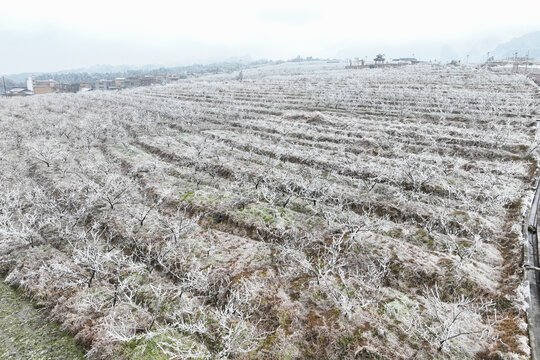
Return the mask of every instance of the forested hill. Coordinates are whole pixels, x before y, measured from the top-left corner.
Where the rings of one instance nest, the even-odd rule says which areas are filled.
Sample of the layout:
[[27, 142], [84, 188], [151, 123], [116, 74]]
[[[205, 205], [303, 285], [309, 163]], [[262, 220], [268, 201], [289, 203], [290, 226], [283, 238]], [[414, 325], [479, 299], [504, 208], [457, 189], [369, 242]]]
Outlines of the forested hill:
[[503, 58], [513, 57], [517, 51], [518, 56], [526, 56], [529, 52], [529, 58], [540, 59], [540, 31], [538, 31], [513, 39], [508, 42], [501, 44], [497, 46], [493, 53], [496, 59]]

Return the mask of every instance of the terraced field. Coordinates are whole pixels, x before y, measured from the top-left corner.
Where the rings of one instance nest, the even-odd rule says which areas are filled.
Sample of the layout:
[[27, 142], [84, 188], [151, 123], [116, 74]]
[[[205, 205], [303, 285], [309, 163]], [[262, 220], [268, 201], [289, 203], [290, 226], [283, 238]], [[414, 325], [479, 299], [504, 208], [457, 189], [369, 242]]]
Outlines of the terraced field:
[[244, 71], [244, 82], [225, 74], [182, 81], [174, 85], [120, 91], [34, 97], [0, 101], [1, 156], [0, 269], [9, 275], [6, 279], [52, 310], [51, 315], [70, 329], [89, 350], [89, 358], [165, 359], [170, 358], [340, 358], [396, 359], [401, 358], [493, 358], [497, 353], [526, 359], [528, 352], [522, 285], [520, 224], [537, 161], [536, 124], [538, 105], [536, 86], [523, 76], [498, 74], [466, 67], [413, 66], [396, 69], [341, 70], [335, 64], [316, 64], [268, 66]]

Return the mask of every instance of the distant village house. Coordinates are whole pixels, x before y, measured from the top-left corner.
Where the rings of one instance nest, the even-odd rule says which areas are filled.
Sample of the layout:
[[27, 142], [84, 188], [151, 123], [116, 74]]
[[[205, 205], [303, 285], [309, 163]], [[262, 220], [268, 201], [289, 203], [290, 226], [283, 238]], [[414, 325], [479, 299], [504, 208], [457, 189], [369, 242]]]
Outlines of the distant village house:
[[83, 82], [70, 84], [66, 83], [60, 83], [54, 80], [37, 80], [32, 77], [27, 78], [26, 87], [16, 87], [11, 89], [6, 92], [6, 96], [25, 96], [37, 94], [60, 93], [64, 93], [95, 90], [114, 90], [142, 86], [150, 86], [156, 84], [165, 84], [170, 82], [177, 81], [181, 78], [187, 77], [176, 74], [159, 74], [157, 75], [148, 75], [140, 77], [134, 76], [125, 78], [123, 77], [112, 80], [102, 79], [96, 81], [92, 83], [88, 82]]
[[115, 82], [112, 80], [101, 79], [101, 80], [96, 81], [94, 84], [94, 89], [99, 90], [107, 90], [112, 88], [115, 87]]

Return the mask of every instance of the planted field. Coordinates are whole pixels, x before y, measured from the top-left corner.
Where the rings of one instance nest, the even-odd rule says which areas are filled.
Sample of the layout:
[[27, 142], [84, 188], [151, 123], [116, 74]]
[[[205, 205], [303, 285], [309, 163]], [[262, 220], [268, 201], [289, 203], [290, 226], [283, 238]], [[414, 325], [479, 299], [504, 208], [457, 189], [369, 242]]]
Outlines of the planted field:
[[11, 99], [0, 102], [0, 271], [7, 274], [7, 281], [51, 309], [51, 314], [89, 348], [89, 358], [166, 359], [263, 358], [267, 359], [326, 358], [488, 358], [497, 352], [525, 359], [528, 353], [521, 269], [521, 219], [536, 166], [537, 89], [524, 76], [497, 74], [470, 68], [422, 66], [345, 71], [329, 65], [308, 64], [294, 67], [286, 65], [246, 70], [242, 83], [225, 74], [183, 81], [174, 85], [119, 91]]

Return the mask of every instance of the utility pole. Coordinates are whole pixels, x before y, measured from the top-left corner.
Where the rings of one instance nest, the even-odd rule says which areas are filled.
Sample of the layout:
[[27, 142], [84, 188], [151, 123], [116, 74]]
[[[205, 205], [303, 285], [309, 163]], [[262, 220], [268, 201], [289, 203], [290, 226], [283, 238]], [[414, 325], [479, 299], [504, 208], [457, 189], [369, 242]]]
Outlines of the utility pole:
[[526, 60], [525, 69], [525, 73], [527, 73], [528, 63], [529, 51], [527, 51]]
[[7, 98], [7, 92], [5, 80], [5, 77], [4, 76], [2, 77], [3, 81], [4, 94]]
[[469, 62], [469, 54], [467, 54], [466, 57], [466, 64], [470, 63]]

